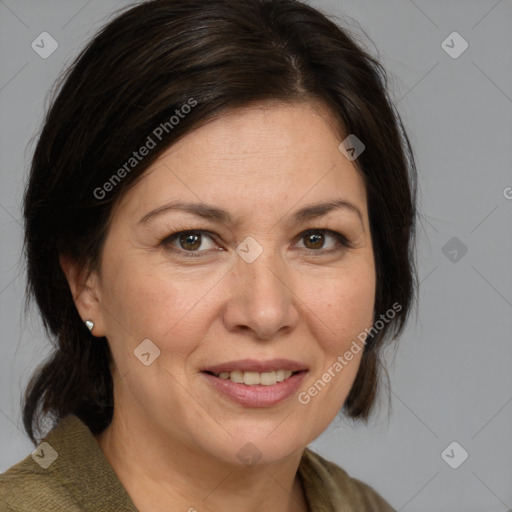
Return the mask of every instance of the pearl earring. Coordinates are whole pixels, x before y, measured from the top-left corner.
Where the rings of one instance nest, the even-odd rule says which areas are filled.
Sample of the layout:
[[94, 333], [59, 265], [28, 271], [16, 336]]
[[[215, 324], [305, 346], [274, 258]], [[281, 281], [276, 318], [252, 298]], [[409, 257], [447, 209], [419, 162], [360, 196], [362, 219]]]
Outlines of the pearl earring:
[[92, 331], [94, 327], [94, 322], [90, 320], [86, 320], [85, 323], [86, 327], [92, 332]]

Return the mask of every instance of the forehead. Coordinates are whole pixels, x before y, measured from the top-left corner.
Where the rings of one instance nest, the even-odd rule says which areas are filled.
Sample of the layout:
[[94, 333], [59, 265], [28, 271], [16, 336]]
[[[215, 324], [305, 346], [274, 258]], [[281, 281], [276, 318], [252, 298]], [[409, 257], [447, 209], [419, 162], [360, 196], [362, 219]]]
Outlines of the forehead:
[[236, 214], [239, 209], [250, 209], [253, 213], [278, 212], [281, 206], [289, 206], [301, 201], [310, 202], [344, 196], [365, 209], [366, 197], [364, 183], [355, 165], [340, 152], [338, 147], [343, 137], [333, 115], [319, 102], [299, 103], [265, 103], [230, 111], [188, 134], [162, 154], [157, 161], [146, 170], [141, 180], [124, 197], [119, 206], [126, 212], [134, 215], [174, 199], [189, 201], [213, 203]]

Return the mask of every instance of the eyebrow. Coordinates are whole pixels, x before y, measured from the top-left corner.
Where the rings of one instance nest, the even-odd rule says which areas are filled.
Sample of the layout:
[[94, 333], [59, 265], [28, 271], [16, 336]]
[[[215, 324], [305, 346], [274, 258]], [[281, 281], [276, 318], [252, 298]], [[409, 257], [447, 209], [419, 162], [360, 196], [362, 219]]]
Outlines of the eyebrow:
[[[138, 224], [146, 224], [149, 220], [166, 211], [173, 210], [184, 211], [214, 222], [233, 224], [233, 220], [230, 214], [226, 210], [210, 205], [202, 203], [194, 203], [178, 201], [172, 201], [153, 210], [145, 214], [138, 222]], [[298, 210], [293, 215], [290, 222], [298, 223], [322, 217], [337, 209], [345, 209], [354, 213], [358, 216], [364, 226], [363, 216], [359, 208], [352, 203], [344, 199], [338, 198], [327, 202], [309, 205]]]

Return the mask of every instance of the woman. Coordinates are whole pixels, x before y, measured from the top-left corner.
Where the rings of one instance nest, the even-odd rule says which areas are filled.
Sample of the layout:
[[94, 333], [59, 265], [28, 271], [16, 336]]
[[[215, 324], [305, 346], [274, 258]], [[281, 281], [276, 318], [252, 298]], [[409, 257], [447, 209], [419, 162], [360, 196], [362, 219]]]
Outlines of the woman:
[[[57, 346], [50, 358], [33, 376], [24, 399], [24, 425], [37, 449], [0, 477], [0, 503], [9, 511], [210, 511], [392, 511], [391, 506], [376, 491], [307, 448], [328, 426], [341, 409], [349, 419], [367, 421], [377, 398], [381, 348], [402, 331], [414, 297], [415, 277], [412, 253], [415, 211], [415, 167], [412, 151], [398, 114], [387, 96], [385, 71], [342, 30], [315, 9], [294, 0], [152, 0], [131, 8], [108, 24], [73, 63], [51, 107], [35, 151], [24, 204], [29, 289]], [[44, 437], [42, 421], [52, 418], [55, 427]]]

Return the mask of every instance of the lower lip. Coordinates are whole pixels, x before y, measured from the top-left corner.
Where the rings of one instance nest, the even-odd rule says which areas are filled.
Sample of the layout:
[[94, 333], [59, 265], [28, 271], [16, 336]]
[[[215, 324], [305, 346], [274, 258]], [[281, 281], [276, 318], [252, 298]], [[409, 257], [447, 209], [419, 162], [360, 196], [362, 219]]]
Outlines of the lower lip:
[[219, 392], [233, 401], [246, 407], [269, 407], [278, 404], [293, 395], [297, 392], [307, 372], [302, 371], [292, 375], [287, 379], [270, 386], [258, 385], [247, 385], [233, 382], [229, 379], [222, 379], [207, 373], [202, 373], [210, 384]]

